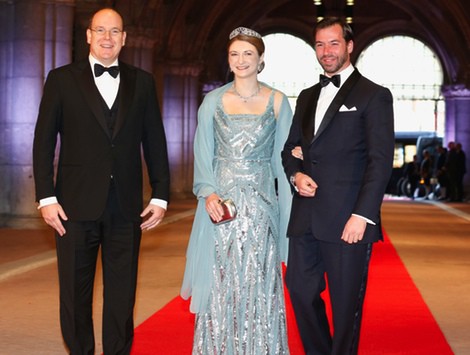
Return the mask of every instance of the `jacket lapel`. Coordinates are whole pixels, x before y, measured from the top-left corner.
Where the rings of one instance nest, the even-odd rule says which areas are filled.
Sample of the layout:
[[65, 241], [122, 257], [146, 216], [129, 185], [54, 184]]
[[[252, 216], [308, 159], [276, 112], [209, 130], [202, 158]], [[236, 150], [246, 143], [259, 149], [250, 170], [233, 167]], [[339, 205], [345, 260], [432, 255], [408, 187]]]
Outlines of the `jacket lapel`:
[[115, 124], [115, 127], [113, 131], [113, 139], [122, 127], [124, 123], [133, 98], [133, 93], [135, 92], [136, 74], [134, 70], [124, 63], [119, 62], [120, 72], [119, 98], [118, 107], [118, 113]]
[[109, 134], [106, 121], [103, 112], [100, 95], [99, 91], [95, 84], [92, 71], [88, 60], [84, 60], [77, 64], [78, 69], [77, 74], [77, 81], [87, 104], [93, 113], [100, 125], [108, 136]]
[[313, 87], [313, 90], [308, 98], [308, 102], [302, 120], [302, 129], [303, 135], [307, 142], [311, 142], [313, 138], [314, 129], [315, 121], [315, 113], [321, 88], [322, 87], [318, 84]]
[[318, 129], [314, 137], [313, 138], [312, 143], [325, 129], [335, 116], [341, 106], [350, 92], [353, 87], [357, 82], [362, 75], [361, 75], [357, 69], [355, 69], [342, 86], [338, 92], [328, 108]]

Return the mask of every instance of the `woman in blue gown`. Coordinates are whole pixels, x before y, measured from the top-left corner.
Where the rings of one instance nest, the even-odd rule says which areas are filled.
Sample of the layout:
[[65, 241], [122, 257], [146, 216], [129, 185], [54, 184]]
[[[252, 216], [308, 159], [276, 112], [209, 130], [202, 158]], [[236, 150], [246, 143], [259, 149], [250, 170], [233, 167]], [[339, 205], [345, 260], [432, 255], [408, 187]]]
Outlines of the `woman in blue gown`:
[[[193, 348], [193, 354], [288, 354], [286, 319], [281, 262], [286, 261], [287, 253], [286, 229], [291, 203], [291, 190], [282, 168], [280, 154], [291, 125], [292, 113], [287, 97], [282, 93], [258, 81], [257, 75], [264, 68], [264, 44], [260, 34], [250, 29], [240, 27], [230, 33], [228, 47], [228, 60], [230, 68], [234, 75], [234, 81], [207, 94], [198, 112], [198, 123], [194, 144], [194, 192], [198, 199], [198, 203], [187, 252], [187, 262], [181, 294], [184, 299], [191, 297], [190, 310], [196, 314]], [[235, 204], [238, 214], [232, 222], [216, 225], [211, 220], [220, 221], [223, 211], [220, 202], [230, 198]]]

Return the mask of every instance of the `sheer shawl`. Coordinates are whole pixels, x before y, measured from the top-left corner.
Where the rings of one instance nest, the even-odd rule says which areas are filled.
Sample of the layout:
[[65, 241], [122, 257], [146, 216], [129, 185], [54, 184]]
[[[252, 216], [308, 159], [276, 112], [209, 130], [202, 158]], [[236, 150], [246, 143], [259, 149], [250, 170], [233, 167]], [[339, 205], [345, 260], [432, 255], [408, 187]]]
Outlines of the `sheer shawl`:
[[[231, 82], [208, 93], [204, 99], [198, 111], [198, 124], [196, 130], [194, 142], [194, 173], [193, 192], [198, 200], [197, 206], [186, 255], [186, 264], [183, 282], [180, 293], [183, 299], [191, 298], [190, 311], [194, 313], [204, 312], [208, 301], [211, 288], [211, 271], [214, 264], [214, 227], [205, 209], [205, 198], [211, 194], [218, 191], [217, 183], [213, 172], [214, 144], [213, 120], [217, 103], [221, 97], [234, 83]], [[277, 181], [279, 209], [280, 213], [278, 243], [281, 261], [287, 263], [288, 242], [286, 234], [291, 205], [292, 196], [291, 187], [284, 172], [281, 160], [281, 152], [288, 135], [292, 119], [292, 111], [286, 95], [282, 94], [283, 98], [277, 119], [273, 154], [271, 160], [272, 168]], [[265, 83], [261, 84], [269, 88]]]

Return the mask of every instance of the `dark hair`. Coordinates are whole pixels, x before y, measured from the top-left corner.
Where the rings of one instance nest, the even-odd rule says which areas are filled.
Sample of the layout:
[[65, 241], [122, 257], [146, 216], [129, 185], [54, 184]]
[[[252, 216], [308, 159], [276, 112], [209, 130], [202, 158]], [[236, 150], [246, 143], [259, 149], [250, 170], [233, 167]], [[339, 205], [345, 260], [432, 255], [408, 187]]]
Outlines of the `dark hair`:
[[[259, 56], [260, 56], [264, 53], [265, 49], [264, 41], [260, 38], [254, 36], [250, 36], [242, 34], [239, 34], [234, 37], [228, 41], [227, 47], [227, 51], [228, 51], [232, 43], [238, 40], [247, 42], [251, 44], [255, 47], [257, 51]], [[260, 65], [258, 72], [259, 73], [264, 69], [265, 65], [264, 60]]]
[[352, 29], [349, 24], [347, 24], [345, 20], [341, 18], [337, 17], [326, 17], [318, 22], [315, 27], [314, 32], [314, 39], [316, 36], [316, 34], [318, 30], [333, 26], [334, 25], [338, 25], [342, 27], [343, 33], [343, 37], [347, 43], [354, 40], [354, 34]]

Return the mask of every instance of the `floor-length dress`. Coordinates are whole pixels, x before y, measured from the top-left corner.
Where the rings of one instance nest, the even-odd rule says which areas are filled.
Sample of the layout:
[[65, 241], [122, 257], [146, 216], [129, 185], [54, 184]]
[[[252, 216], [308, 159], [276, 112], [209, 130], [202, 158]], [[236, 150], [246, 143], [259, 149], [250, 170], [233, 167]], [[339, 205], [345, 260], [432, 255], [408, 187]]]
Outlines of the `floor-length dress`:
[[271, 162], [275, 136], [276, 122], [273, 105], [275, 93], [272, 93], [264, 113], [260, 115], [250, 114], [226, 114], [220, 97], [214, 119], [215, 150], [214, 169], [222, 198], [231, 198], [237, 207], [238, 215], [234, 221], [217, 226], [215, 236], [215, 264], [212, 269], [212, 284], [207, 312], [197, 314], [194, 335], [193, 354], [225, 354], [229, 355], [248, 354], [288, 354], [287, 332], [280, 257], [277, 247], [279, 211]]

